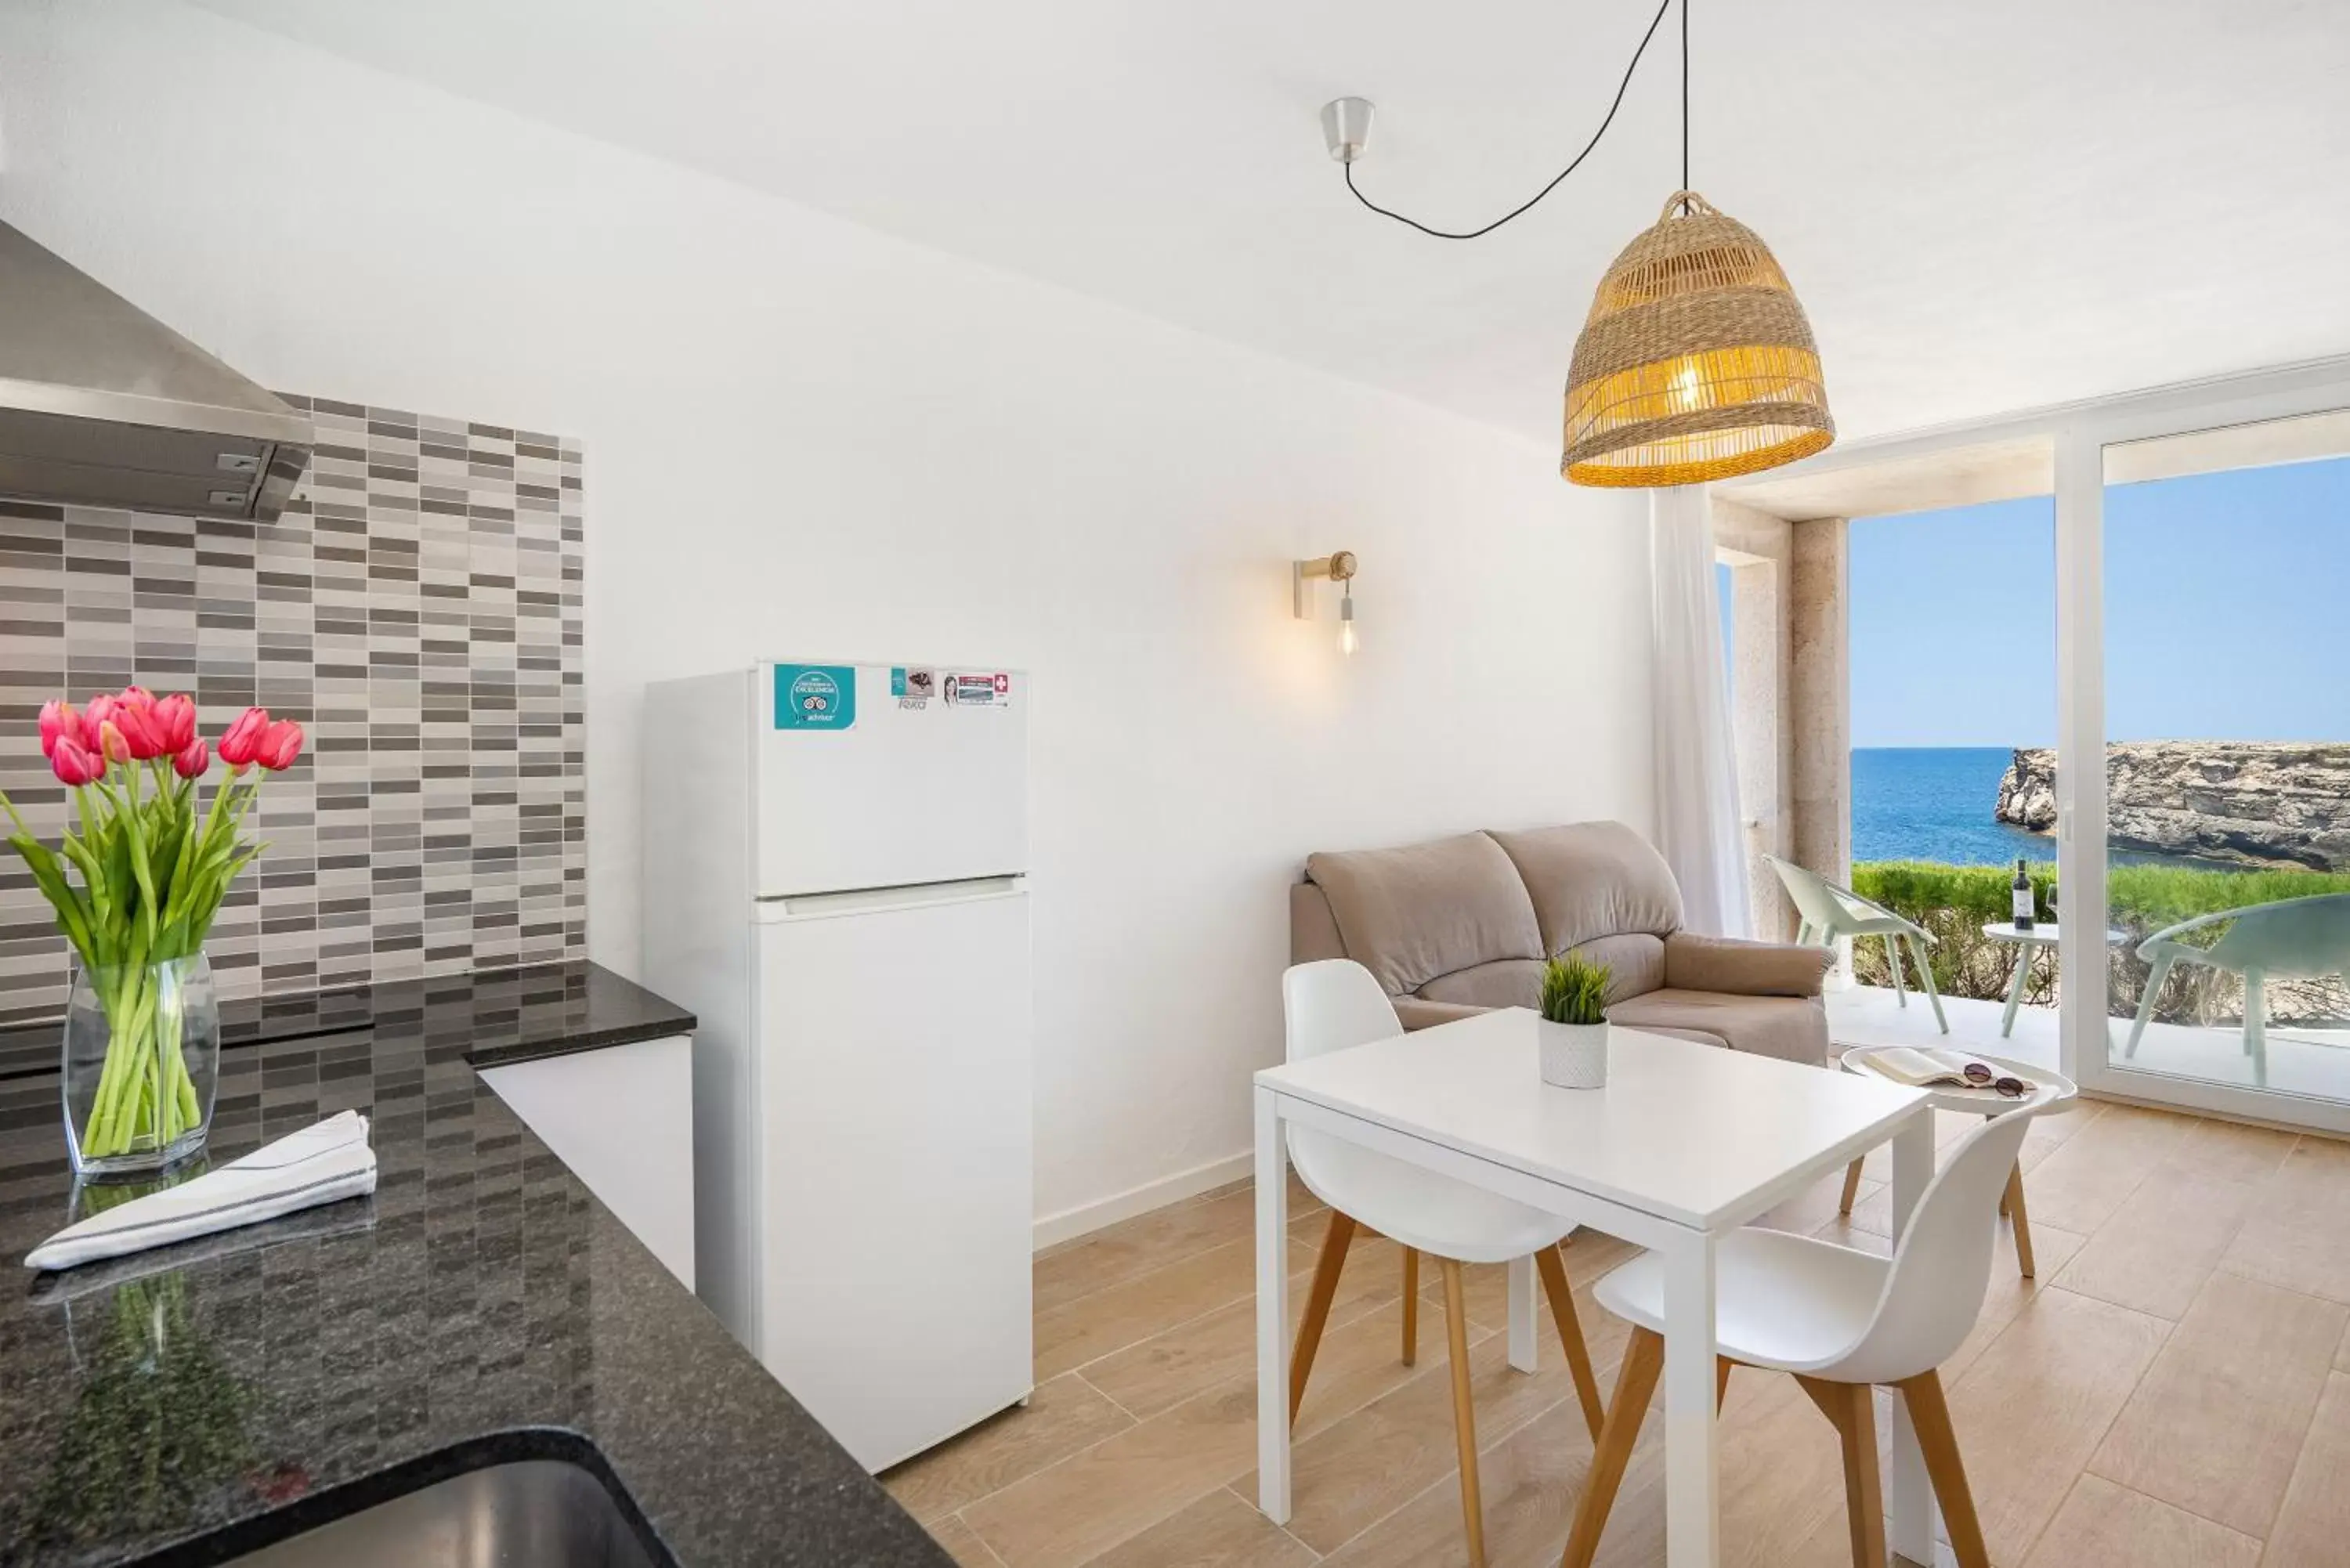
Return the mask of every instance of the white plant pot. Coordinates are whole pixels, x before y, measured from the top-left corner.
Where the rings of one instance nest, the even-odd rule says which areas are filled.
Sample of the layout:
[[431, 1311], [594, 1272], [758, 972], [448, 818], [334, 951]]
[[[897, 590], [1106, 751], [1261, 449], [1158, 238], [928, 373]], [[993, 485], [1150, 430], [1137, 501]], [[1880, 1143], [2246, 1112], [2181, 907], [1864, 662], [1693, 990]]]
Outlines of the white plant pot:
[[1595, 1024], [1567, 1024], [1537, 1020], [1541, 1077], [1545, 1084], [1565, 1088], [1591, 1089], [1604, 1087], [1607, 1080], [1609, 1030], [1607, 1021]]

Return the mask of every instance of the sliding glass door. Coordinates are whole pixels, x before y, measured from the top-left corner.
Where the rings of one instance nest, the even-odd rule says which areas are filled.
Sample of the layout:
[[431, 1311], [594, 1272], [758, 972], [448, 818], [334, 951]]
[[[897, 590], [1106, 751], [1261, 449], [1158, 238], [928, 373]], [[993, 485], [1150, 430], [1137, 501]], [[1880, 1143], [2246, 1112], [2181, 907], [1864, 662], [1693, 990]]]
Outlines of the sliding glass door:
[[2083, 421], [2059, 444], [2058, 516], [2065, 766], [2058, 784], [2064, 969], [2065, 1057], [2085, 1085], [2116, 1095], [2350, 1131], [2350, 389], [2322, 386], [2250, 402]]

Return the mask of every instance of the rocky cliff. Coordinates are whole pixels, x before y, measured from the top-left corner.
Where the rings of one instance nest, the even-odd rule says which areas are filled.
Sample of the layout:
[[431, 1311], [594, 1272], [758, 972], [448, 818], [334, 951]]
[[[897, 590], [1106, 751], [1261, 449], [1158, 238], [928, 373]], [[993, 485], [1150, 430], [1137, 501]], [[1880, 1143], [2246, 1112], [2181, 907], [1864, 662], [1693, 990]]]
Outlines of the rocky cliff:
[[[2115, 847], [2258, 866], [2350, 870], [2350, 744], [2320, 742], [2139, 742], [2114, 743], [2107, 749], [2109, 839]], [[2048, 748], [2018, 748], [2000, 786], [1995, 819], [2036, 832], [2052, 833], [2056, 823], [2055, 753]]]

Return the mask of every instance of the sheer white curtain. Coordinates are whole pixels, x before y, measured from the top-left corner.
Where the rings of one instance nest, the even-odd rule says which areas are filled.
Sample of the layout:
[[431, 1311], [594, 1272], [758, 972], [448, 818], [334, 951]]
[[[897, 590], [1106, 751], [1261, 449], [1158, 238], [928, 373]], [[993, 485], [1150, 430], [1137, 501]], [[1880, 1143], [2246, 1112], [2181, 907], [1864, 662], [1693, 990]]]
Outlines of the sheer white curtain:
[[1701, 933], [1745, 937], [1751, 927], [1744, 834], [1740, 815], [1710, 510], [1705, 485], [1690, 485], [1651, 491], [1652, 640], [1659, 846], [1680, 884], [1688, 928]]

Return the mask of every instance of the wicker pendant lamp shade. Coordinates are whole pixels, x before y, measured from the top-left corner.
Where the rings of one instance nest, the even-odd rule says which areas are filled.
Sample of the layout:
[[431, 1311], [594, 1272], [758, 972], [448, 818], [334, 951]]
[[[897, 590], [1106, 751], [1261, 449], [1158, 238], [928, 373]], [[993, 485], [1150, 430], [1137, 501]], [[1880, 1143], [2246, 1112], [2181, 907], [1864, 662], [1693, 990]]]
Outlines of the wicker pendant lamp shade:
[[1823, 450], [1835, 439], [1816, 349], [1804, 313], [1771, 252], [1752, 231], [1720, 213], [1694, 192], [1682, 191], [1669, 200], [1659, 221], [1626, 246], [1604, 275], [1575, 350], [1565, 391], [1564, 475], [1576, 484], [1617, 487], [1659, 487], [1700, 483], [1772, 468]]

